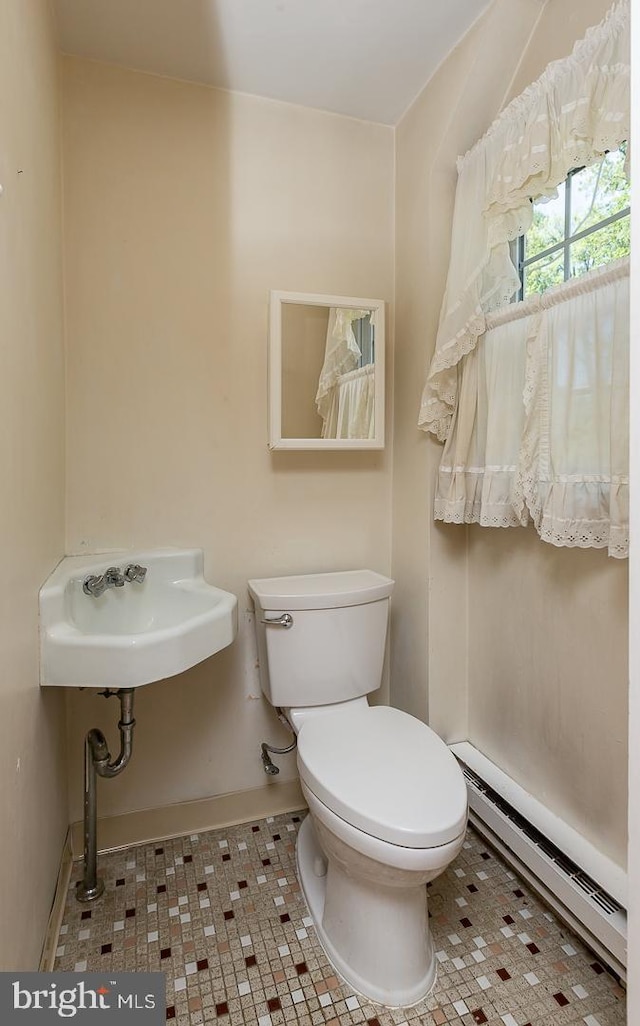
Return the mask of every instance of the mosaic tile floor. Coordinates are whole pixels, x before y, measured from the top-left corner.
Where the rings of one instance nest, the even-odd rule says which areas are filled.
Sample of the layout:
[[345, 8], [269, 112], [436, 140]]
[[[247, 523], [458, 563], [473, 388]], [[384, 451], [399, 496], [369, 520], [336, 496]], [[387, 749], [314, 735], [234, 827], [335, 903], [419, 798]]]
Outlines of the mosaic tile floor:
[[55, 969], [70, 971], [164, 970], [167, 983], [167, 1022], [172, 1026], [193, 1026], [203, 1023], [309, 1026], [313, 1024], [387, 1026], [422, 1023], [428, 1026], [489, 1024], [493, 1026], [625, 1026], [625, 993], [594, 957], [532, 894], [472, 830], [459, 857], [429, 888], [431, 923], [439, 962], [436, 988], [426, 1001], [407, 1009], [386, 1010], [358, 996], [334, 974], [318, 942], [296, 879], [294, 845], [303, 812], [112, 853], [99, 859], [108, 892], [94, 908], [84, 908], [76, 902], [72, 889], [81, 872], [76, 864], [57, 948]]

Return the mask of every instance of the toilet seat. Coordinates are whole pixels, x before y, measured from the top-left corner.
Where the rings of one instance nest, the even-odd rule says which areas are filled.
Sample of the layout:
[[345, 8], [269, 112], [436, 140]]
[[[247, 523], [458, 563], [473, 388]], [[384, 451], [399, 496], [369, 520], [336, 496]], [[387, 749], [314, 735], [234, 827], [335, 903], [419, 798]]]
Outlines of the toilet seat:
[[370, 707], [359, 704], [353, 708], [316, 716], [303, 723], [298, 736], [298, 766], [302, 782], [327, 808], [353, 826], [376, 838], [403, 847], [424, 849], [448, 844], [456, 840], [465, 830], [467, 818], [467, 793], [464, 778], [455, 758], [441, 739], [423, 722], [399, 710], [388, 707]]
[[414, 848], [393, 844], [355, 827], [332, 811], [301, 780], [301, 789], [311, 816], [314, 821], [323, 825], [342, 842], [354, 851], [394, 871], [423, 872], [427, 871], [434, 877], [440, 874], [458, 854], [466, 834], [466, 826], [457, 838], [446, 844], [434, 847]]

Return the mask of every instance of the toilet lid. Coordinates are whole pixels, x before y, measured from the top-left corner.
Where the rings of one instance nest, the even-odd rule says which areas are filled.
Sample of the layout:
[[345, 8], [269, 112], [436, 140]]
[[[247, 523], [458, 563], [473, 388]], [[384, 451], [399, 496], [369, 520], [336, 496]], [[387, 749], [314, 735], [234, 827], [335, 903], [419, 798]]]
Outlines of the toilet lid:
[[305, 721], [298, 736], [298, 764], [301, 778], [309, 789], [337, 815], [368, 834], [397, 845], [413, 848], [435, 847], [452, 841], [464, 831], [467, 818], [467, 793], [464, 778], [455, 758], [441, 739], [421, 721], [401, 711], [387, 707], [360, 708], [317, 716]]

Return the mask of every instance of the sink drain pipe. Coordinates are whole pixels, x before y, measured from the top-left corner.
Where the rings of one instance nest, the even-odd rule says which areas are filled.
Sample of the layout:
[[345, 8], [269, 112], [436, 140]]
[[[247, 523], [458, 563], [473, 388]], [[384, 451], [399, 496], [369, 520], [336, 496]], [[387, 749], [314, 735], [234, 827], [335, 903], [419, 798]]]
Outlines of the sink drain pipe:
[[112, 778], [120, 774], [128, 765], [132, 752], [135, 721], [133, 716], [134, 689], [107, 690], [100, 693], [106, 698], [117, 696], [120, 702], [120, 719], [118, 723], [120, 738], [120, 752], [113, 762], [103, 732], [96, 728], [91, 729], [86, 736], [84, 754], [84, 877], [76, 886], [76, 897], [79, 902], [88, 903], [99, 899], [104, 891], [104, 881], [97, 878], [97, 777]]

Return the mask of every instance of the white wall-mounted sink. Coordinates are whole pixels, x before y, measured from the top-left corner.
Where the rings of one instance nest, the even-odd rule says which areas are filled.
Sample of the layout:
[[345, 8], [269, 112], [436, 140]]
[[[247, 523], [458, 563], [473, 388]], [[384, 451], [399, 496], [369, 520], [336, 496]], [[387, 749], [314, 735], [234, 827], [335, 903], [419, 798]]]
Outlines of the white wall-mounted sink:
[[[234, 595], [210, 585], [203, 578], [203, 550], [160, 549], [65, 557], [40, 590], [41, 685], [107, 688], [133, 688], [176, 675], [231, 644], [237, 632], [237, 600]], [[83, 582], [90, 575], [99, 575], [112, 566], [124, 568], [130, 564], [140, 564], [148, 569], [143, 583], [128, 581], [123, 587], [111, 587], [97, 598], [83, 592]]]

